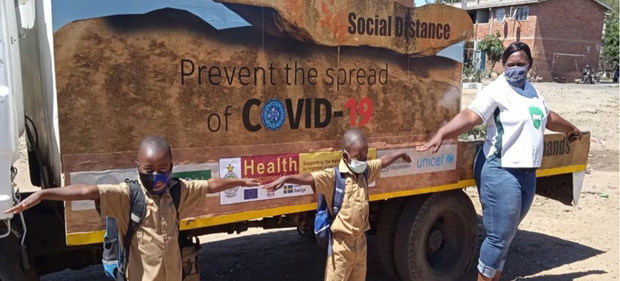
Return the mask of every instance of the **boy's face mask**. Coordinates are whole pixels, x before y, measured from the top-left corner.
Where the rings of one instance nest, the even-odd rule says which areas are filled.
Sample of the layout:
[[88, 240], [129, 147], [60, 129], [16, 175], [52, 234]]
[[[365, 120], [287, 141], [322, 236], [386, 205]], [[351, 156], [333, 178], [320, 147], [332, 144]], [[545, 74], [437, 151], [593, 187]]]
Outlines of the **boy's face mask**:
[[367, 169], [368, 165], [369, 164], [365, 161], [362, 161], [352, 158], [349, 153], [345, 150], [344, 152], [348, 157], [350, 161], [350, 163], [348, 163], [348, 166], [351, 171], [358, 174], [362, 173]]
[[168, 188], [168, 184], [170, 180], [170, 172], [163, 174], [153, 174], [139, 173], [140, 179], [143, 185], [147, 191], [151, 194], [156, 195], [160, 195], [164, 193]]
[[148, 173], [144, 173], [140, 172], [140, 168], [138, 168], [139, 176], [141, 182], [149, 194], [156, 195], [160, 195], [164, 193], [168, 188], [171, 175], [172, 168], [168, 169], [165, 171], [152, 172]]

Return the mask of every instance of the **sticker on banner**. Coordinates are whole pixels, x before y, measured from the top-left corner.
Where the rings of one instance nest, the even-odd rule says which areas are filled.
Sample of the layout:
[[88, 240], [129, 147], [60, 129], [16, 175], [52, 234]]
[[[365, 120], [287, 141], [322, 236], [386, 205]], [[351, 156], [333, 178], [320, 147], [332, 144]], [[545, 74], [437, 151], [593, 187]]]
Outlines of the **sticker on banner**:
[[[117, 170], [96, 171], [78, 172], [74, 172], [70, 174], [70, 179], [72, 184], [93, 184], [97, 185], [108, 184], [116, 184], [132, 182], [138, 183], [138, 174], [136, 169], [119, 169]], [[174, 167], [172, 177], [176, 177], [187, 180], [206, 180], [210, 178], [218, 168], [218, 163], [204, 163], [202, 164], [196, 164], [178, 165]], [[95, 209], [94, 200], [79, 200], [77, 201], [71, 201], [71, 210], [76, 211]]]
[[[281, 155], [249, 156], [245, 157], [220, 159], [220, 177], [225, 178], [258, 178], [263, 185], [269, 183], [284, 175], [294, 175], [299, 173], [299, 154], [283, 154]], [[311, 187], [292, 184], [288, 184], [274, 192], [270, 192], [260, 187], [238, 187], [223, 191], [220, 195], [220, 204], [224, 205], [261, 200], [313, 194]]]
[[432, 153], [429, 149], [429, 151], [420, 152], [413, 148], [382, 150], [377, 151], [378, 158], [388, 154], [401, 151], [405, 151], [409, 155], [413, 162], [408, 163], [401, 159], [399, 159], [392, 164], [382, 169], [381, 177], [393, 177], [410, 175], [424, 173], [447, 171], [456, 169], [457, 144], [444, 144], [437, 153]]

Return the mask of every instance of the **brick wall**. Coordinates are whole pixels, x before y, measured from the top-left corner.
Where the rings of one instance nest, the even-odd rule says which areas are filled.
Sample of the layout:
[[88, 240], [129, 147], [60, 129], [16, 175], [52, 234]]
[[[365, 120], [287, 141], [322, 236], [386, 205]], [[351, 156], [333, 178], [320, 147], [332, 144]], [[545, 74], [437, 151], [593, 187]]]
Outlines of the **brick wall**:
[[540, 11], [541, 16], [537, 19], [536, 40], [535, 44], [537, 61], [535, 65], [537, 74], [547, 81], [556, 80], [570, 82], [581, 77], [581, 71], [587, 63], [596, 71], [598, 67], [600, 49], [602, 45], [602, 31], [606, 9], [592, 0], [551, 0], [537, 5], [536, 9]]
[[[542, 77], [544, 81], [551, 81], [556, 80], [571, 82], [581, 76], [581, 70], [587, 63], [596, 70], [599, 58], [605, 9], [593, 1], [589, 0], [550, 0], [541, 3], [528, 5], [529, 13], [527, 20], [517, 21], [508, 16], [502, 23], [495, 19], [495, 8], [491, 9], [493, 14], [488, 23], [475, 24], [476, 40], [481, 40], [491, 32], [495, 33], [499, 31], [505, 47], [517, 40], [523, 41], [531, 47], [534, 59], [532, 74]], [[498, 73], [503, 72], [503, 68], [499, 62], [493, 70]], [[510, 7], [504, 7], [507, 16], [510, 14]]]

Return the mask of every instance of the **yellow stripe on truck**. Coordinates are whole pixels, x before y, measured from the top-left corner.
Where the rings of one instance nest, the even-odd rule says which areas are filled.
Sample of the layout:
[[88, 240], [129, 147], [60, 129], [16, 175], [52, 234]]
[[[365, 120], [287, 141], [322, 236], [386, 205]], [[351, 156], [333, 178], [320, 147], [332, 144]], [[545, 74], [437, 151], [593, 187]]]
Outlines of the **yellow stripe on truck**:
[[555, 168], [543, 169], [537, 170], [536, 175], [538, 177], [545, 177], [555, 175], [563, 174], [567, 174], [575, 172], [582, 171], [586, 170], [586, 165], [584, 164], [582, 165], [576, 165], [560, 167]]
[[297, 205], [250, 211], [246, 211], [232, 214], [189, 220], [182, 220], [180, 224], [180, 230], [185, 230], [217, 225], [249, 220], [280, 215], [308, 211], [316, 209], [316, 203], [311, 203], [309, 204]]
[[[314, 210], [316, 207], [316, 203], [308, 204], [280, 207], [251, 211], [240, 212], [238, 213], [190, 220], [186, 219], [182, 220], [180, 224], [180, 230], [186, 230], [250, 220], [255, 219]], [[444, 191], [463, 188], [476, 185], [473, 179], [468, 179], [452, 184], [407, 190], [370, 195], [370, 201], [386, 200], [392, 198]], [[69, 233], [66, 237], [67, 245], [72, 246], [91, 244], [103, 242], [104, 230], [80, 233]], [[586, 165], [572, 165], [562, 167], [537, 170], [537, 177], [545, 177], [554, 175], [565, 174], [586, 170]]]
[[97, 230], [99, 231], [66, 234], [66, 241], [68, 246], [84, 245], [89, 244], [99, 243], [103, 242], [104, 235], [106, 230]]
[[472, 178], [471, 180], [462, 180], [456, 183], [432, 187], [421, 188], [415, 189], [392, 192], [378, 194], [374, 194], [370, 196], [370, 201], [386, 200], [387, 199], [414, 195], [444, 191], [464, 188], [469, 186], [473, 186], [476, 184]]

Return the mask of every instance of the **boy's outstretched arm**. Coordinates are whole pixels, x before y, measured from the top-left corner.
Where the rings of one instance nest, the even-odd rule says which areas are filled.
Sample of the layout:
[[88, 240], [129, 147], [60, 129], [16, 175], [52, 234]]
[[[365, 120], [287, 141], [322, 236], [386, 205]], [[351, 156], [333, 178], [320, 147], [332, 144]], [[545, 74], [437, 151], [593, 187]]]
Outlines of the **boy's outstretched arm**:
[[261, 182], [257, 179], [253, 178], [213, 178], [208, 180], [208, 193], [217, 193], [234, 187], [241, 186], [259, 186]]
[[289, 183], [303, 185], [310, 185], [314, 191], [315, 188], [313, 176], [309, 173], [303, 173], [305, 174], [291, 175], [283, 176], [272, 182], [262, 187], [272, 192], [282, 187], [285, 183]]
[[381, 160], [382, 168], [384, 168], [390, 165], [395, 161], [400, 158], [401, 158], [408, 163], [410, 163], [411, 159], [407, 153], [403, 151], [404, 152], [397, 152], [382, 156], [380, 159]]
[[15, 206], [5, 211], [4, 213], [8, 213], [17, 214], [30, 208], [31, 208], [39, 203], [43, 200], [68, 201], [77, 200], [99, 200], [99, 189], [96, 185], [76, 184], [58, 188], [53, 188], [40, 190], [32, 194]]

